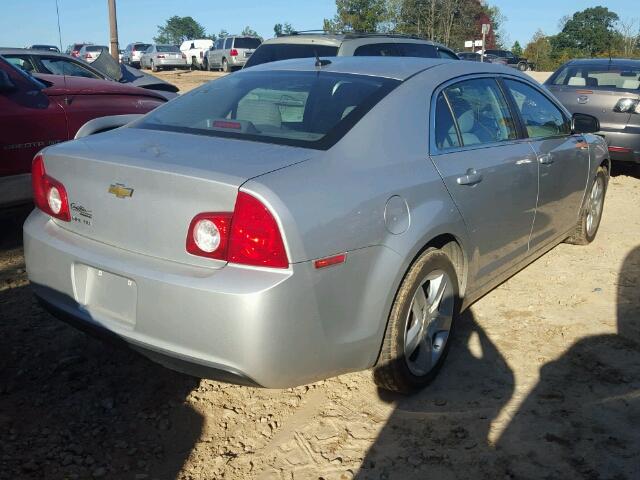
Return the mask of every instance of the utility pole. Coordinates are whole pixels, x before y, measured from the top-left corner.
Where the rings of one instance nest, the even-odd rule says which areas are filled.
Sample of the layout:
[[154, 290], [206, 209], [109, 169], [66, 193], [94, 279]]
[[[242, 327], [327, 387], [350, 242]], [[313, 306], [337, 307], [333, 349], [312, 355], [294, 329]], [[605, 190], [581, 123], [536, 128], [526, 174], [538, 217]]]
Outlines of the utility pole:
[[117, 28], [116, 5], [116, 0], [108, 0], [109, 19], [110, 31], [110, 52], [113, 58], [117, 61], [119, 60], [119, 54], [118, 33]]

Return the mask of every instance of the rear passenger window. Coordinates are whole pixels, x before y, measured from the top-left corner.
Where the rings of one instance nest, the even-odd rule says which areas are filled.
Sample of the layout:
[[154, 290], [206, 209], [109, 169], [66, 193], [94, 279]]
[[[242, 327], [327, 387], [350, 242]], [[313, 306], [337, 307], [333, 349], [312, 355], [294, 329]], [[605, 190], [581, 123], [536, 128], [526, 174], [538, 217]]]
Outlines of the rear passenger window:
[[436, 145], [439, 150], [443, 150], [460, 146], [459, 138], [458, 135], [449, 106], [442, 92], [438, 97], [436, 106], [435, 127], [435, 137]]
[[510, 80], [505, 80], [505, 83], [514, 99], [525, 125], [529, 138], [540, 138], [570, 134], [571, 130], [570, 122], [563, 114], [560, 109], [553, 104], [546, 96], [532, 87], [521, 82]]
[[354, 56], [392, 56], [394, 57], [401, 56], [400, 50], [398, 48], [397, 44], [391, 43], [374, 43], [372, 44], [363, 45], [355, 49]]
[[224, 45], [224, 49], [231, 49], [232, 47], [233, 38], [230, 37], [226, 39]]
[[427, 44], [411, 43], [404, 43], [399, 45], [400, 49], [401, 49], [404, 56], [409, 57], [436, 58], [437, 54], [436, 48], [432, 45]]
[[453, 85], [445, 89], [445, 93], [449, 102], [464, 146], [468, 146], [494, 143], [517, 138], [516, 128], [505, 99], [495, 80], [485, 78], [465, 81]]
[[438, 58], [459, 60], [458, 56], [452, 53], [442, 49], [438, 49]]

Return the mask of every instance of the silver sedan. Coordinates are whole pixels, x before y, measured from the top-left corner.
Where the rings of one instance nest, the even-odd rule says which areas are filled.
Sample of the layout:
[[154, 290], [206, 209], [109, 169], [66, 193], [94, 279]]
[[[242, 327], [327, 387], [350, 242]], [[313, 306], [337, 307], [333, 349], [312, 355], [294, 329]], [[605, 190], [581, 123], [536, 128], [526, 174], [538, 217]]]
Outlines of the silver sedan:
[[610, 169], [606, 143], [588, 132], [599, 130], [598, 120], [587, 115], [571, 115], [549, 93], [522, 73], [498, 65], [434, 59], [345, 57], [326, 59], [301, 59], [265, 64], [206, 84], [122, 128], [44, 149], [33, 162], [34, 199], [38, 207], [24, 224], [26, 266], [35, 294], [52, 313], [86, 330], [111, 334], [169, 368], [227, 381], [269, 387], [289, 387], [351, 371], [373, 368], [377, 383], [387, 389], [410, 393], [427, 385], [444, 362], [457, 319], [471, 303], [562, 241], [585, 245], [595, 238], [601, 218]]
[[150, 69], [154, 72], [164, 69], [183, 68], [187, 68], [187, 61], [180, 51], [178, 46], [172, 45], [150, 45], [144, 53], [140, 57], [140, 68], [144, 69], [146, 68]]

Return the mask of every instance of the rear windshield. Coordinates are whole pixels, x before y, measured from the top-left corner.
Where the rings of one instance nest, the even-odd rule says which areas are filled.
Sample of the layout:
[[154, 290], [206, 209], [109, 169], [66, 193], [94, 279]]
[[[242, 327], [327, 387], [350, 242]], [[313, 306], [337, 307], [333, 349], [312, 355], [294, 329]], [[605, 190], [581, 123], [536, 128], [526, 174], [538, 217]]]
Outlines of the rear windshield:
[[178, 46], [170, 45], [157, 45], [155, 49], [159, 52], [167, 52], [180, 53], [179, 47]]
[[255, 49], [262, 44], [260, 40], [256, 38], [244, 37], [236, 37], [234, 43], [234, 48], [243, 49]]
[[332, 57], [337, 55], [338, 50], [338, 46], [332, 46], [309, 44], [287, 44], [276, 43], [261, 45], [251, 56], [247, 62], [245, 68], [265, 63], [296, 58], [311, 58], [317, 55], [321, 57]]
[[598, 65], [567, 65], [560, 69], [550, 80], [550, 85], [562, 85], [566, 86], [610, 89], [633, 90], [638, 91], [640, 88], [640, 62], [636, 65], [629, 64], [609, 63]]
[[133, 51], [145, 51], [152, 45], [150, 44], [135, 44], [133, 47]]
[[86, 46], [85, 50], [88, 52], [96, 52], [106, 50], [108, 50], [108, 48], [104, 46]]
[[324, 72], [245, 71], [209, 83], [181, 97], [175, 99], [144, 117], [135, 127], [213, 136], [236, 138], [271, 143], [322, 149], [328, 149], [341, 138], [377, 103], [397, 85], [400, 81], [374, 77]]

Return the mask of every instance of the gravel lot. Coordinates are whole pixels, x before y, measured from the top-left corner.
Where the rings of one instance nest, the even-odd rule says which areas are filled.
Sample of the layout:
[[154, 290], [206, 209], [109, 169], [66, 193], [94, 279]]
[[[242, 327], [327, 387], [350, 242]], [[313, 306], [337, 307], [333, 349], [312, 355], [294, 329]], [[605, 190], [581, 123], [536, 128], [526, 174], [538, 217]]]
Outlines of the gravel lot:
[[[617, 168], [610, 183], [603, 221], [597, 240], [586, 248], [562, 244], [476, 303], [461, 319], [447, 364], [429, 390], [408, 399], [377, 391], [368, 372], [346, 375], [311, 385], [281, 391], [246, 388], [191, 378], [166, 370], [133, 353], [87, 337], [43, 312], [29, 290], [21, 247], [21, 226], [28, 209], [0, 216], [0, 480], [9, 479], [281, 479], [465, 479], [640, 479], [640, 187], [639, 170]], [[171, 73], [195, 84], [212, 75], [205, 72]]]

